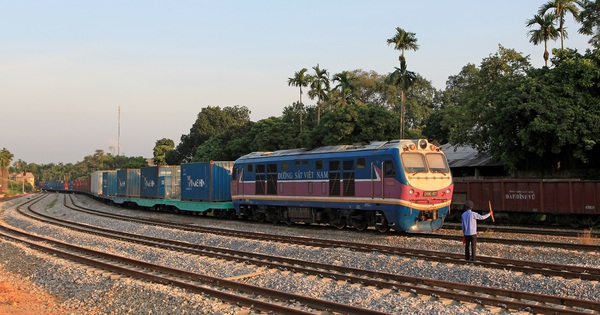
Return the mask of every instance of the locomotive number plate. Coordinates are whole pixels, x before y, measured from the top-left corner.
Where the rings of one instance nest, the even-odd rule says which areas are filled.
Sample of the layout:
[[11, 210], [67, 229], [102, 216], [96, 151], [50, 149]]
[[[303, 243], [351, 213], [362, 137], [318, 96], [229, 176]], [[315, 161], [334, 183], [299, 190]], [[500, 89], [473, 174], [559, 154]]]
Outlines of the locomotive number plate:
[[423, 191], [423, 196], [426, 197], [430, 197], [437, 196], [438, 192], [436, 191], [425, 191], [424, 193]]

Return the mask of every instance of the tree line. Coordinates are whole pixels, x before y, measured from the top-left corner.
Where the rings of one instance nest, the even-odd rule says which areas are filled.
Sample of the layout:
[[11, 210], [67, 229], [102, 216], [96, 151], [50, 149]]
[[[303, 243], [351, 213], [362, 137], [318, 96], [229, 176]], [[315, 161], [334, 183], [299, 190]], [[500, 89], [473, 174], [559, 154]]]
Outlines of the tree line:
[[[399, 52], [399, 67], [391, 66], [391, 72], [384, 74], [358, 69], [332, 74], [320, 64], [296, 71], [287, 80], [288, 86], [299, 89], [299, 100], [286, 106], [280, 116], [251, 122], [249, 109], [244, 106], [219, 107], [207, 106], [200, 111], [189, 133], [181, 136], [179, 144], [165, 138], [156, 141], [154, 148], [154, 163], [175, 165], [187, 162], [214, 160], [233, 160], [252, 151], [269, 151], [302, 147], [311, 148], [326, 145], [364, 143], [402, 138], [427, 138], [439, 144], [449, 143], [472, 146], [502, 162], [508, 171], [516, 175], [518, 170], [536, 170], [544, 174], [559, 175], [564, 170], [583, 170], [583, 177], [599, 177], [600, 103], [600, 6], [596, 1], [551, 0], [541, 5], [538, 12], [524, 23], [530, 42], [535, 45], [544, 44], [544, 67], [536, 68], [531, 65], [530, 57], [503, 46], [477, 64], [468, 63], [458, 74], [449, 77], [443, 90], [435, 89], [428, 80], [409, 68], [405, 51], [417, 51], [419, 47], [416, 34], [398, 27], [386, 43]], [[18, 163], [36, 172], [36, 177], [45, 180], [82, 178], [97, 169], [133, 168], [145, 165], [142, 157], [129, 158], [107, 154], [99, 150], [75, 164], [41, 165]], [[579, 32], [590, 36], [590, 48], [582, 53], [568, 47], [565, 17], [571, 15], [580, 26]], [[561, 46], [552, 50], [552, 58], [548, 50], [548, 42], [559, 39]], [[315, 103], [304, 105], [304, 95]]]

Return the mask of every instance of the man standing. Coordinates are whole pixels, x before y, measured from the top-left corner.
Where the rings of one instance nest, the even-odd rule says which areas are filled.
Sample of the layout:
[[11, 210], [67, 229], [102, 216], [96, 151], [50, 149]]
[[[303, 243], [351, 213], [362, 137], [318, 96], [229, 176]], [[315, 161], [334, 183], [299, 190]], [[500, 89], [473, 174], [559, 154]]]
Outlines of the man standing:
[[462, 209], [467, 210], [461, 215], [462, 223], [462, 228], [464, 236], [463, 241], [465, 248], [465, 260], [475, 260], [476, 252], [477, 230], [477, 224], [476, 220], [483, 220], [489, 217], [492, 213], [491, 208], [489, 213], [485, 215], [481, 215], [477, 213], [472, 211], [474, 204], [471, 200], [467, 200], [464, 205]]

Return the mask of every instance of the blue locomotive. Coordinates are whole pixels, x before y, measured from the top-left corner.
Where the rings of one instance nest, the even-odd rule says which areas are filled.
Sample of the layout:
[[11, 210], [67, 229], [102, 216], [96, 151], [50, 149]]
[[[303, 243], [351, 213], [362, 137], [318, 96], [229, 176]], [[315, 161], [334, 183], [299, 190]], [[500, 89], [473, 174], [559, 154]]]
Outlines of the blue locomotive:
[[444, 153], [433, 144], [422, 139], [381, 142], [374, 142], [368, 145], [346, 145], [323, 147], [312, 150], [300, 149], [251, 153], [236, 160], [233, 170], [231, 192], [236, 211], [241, 217], [262, 221], [283, 222], [325, 223], [341, 229], [350, 226], [361, 231], [371, 226], [383, 233], [392, 228], [397, 231], [414, 232], [431, 232], [440, 228], [449, 210], [452, 198], [452, 178]]

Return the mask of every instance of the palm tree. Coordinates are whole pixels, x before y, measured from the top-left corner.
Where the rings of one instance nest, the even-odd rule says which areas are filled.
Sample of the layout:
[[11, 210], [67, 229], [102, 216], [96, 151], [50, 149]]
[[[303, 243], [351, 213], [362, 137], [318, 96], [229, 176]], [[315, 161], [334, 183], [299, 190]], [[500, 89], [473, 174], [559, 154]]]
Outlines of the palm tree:
[[543, 56], [545, 62], [545, 66], [548, 67], [549, 52], [548, 51], [548, 39], [556, 40], [560, 35], [559, 31], [554, 27], [554, 22], [556, 19], [556, 15], [549, 13], [542, 15], [536, 15], [531, 19], [527, 21], [527, 27], [531, 27], [535, 25], [539, 25], [539, 29], [534, 29], [529, 31], [530, 39], [529, 41], [535, 45], [539, 44], [543, 41], [545, 46], [545, 50]]
[[6, 189], [8, 188], [3, 185], [7, 182], [8, 176], [8, 174], [7, 169], [11, 162], [14, 156], [12, 153], [5, 148], [3, 148], [0, 152], [0, 190]]
[[316, 95], [317, 99], [317, 124], [320, 124], [320, 116], [321, 102], [326, 99], [327, 96], [326, 92], [329, 91], [330, 86], [328, 70], [324, 69], [320, 69], [319, 64], [316, 66], [312, 68], [315, 71], [315, 75], [311, 77], [309, 96], [312, 100]]
[[419, 47], [417, 43], [416, 34], [411, 32], [407, 32], [403, 29], [399, 27], [396, 27], [396, 33], [393, 38], [387, 39], [388, 45], [394, 45], [394, 49], [402, 52], [399, 58], [400, 64], [405, 59], [404, 55], [406, 50], [412, 50], [417, 51]]
[[390, 83], [400, 88], [401, 97], [400, 130], [400, 139], [404, 139], [404, 135], [405, 97], [405, 91], [408, 91], [414, 84], [417, 78], [416, 73], [407, 70], [406, 66], [406, 62], [403, 60], [400, 68], [395, 67], [395, 71], [391, 73], [387, 79]]
[[411, 32], [407, 32], [403, 29], [399, 27], [396, 27], [396, 33], [393, 38], [387, 39], [388, 45], [394, 45], [394, 50], [400, 50], [401, 54], [399, 58], [400, 64], [400, 68], [396, 68], [394, 82], [399, 85], [401, 93], [401, 98], [400, 129], [400, 137], [403, 138], [404, 134], [404, 123], [405, 101], [405, 90], [413, 84], [415, 80], [409, 80], [408, 75], [413, 72], [407, 73], [406, 68], [405, 55], [405, 49], [417, 51], [419, 47], [417, 43], [416, 34]]
[[541, 6], [538, 11], [539, 15], [543, 15], [549, 10], [553, 10], [554, 15], [559, 21], [559, 29], [561, 41], [561, 49], [564, 49], [564, 40], [567, 36], [564, 26], [564, 22], [565, 16], [568, 12], [575, 18], [577, 19], [580, 11], [579, 8], [579, 0], [551, 0]]
[[351, 98], [355, 88], [352, 83], [352, 77], [350, 76], [348, 71], [343, 71], [343, 72], [336, 74], [332, 77], [332, 81], [339, 83], [332, 89], [339, 91], [341, 97], [341, 101], [344, 106]]
[[299, 87], [300, 91], [299, 103], [300, 107], [300, 131], [302, 131], [303, 114], [303, 110], [302, 95], [303, 94], [302, 87], [307, 87], [310, 82], [311, 78], [310, 75], [306, 75], [307, 70], [308, 69], [304, 68], [299, 71], [295, 72], [294, 77], [290, 78], [288, 78], [288, 86], [295, 86]]

